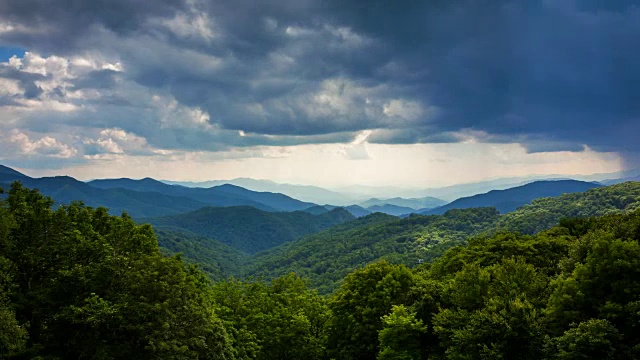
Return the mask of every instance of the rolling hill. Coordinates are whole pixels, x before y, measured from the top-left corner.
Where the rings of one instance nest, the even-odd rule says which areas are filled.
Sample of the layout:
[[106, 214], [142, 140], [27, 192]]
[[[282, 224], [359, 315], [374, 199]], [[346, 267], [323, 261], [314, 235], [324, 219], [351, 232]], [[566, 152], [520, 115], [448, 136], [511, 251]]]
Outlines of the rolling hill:
[[295, 240], [305, 235], [320, 231], [354, 219], [353, 215], [340, 207], [323, 214], [315, 215], [303, 211], [289, 212], [268, 212], [247, 206], [239, 206], [237, 207], [207, 207], [188, 213], [170, 216], [140, 219], [141, 223], [150, 223], [157, 228], [182, 229], [204, 237], [215, 239], [236, 249], [251, 254], [266, 250], [283, 243]]
[[[354, 216], [356, 217], [360, 217], [368, 215], [372, 213], [372, 212], [358, 205], [350, 205], [348, 206], [344, 206], [343, 208], [349, 212]], [[325, 208], [329, 210], [332, 210], [339, 207], [332, 205], [324, 205], [324, 209]]]
[[375, 213], [278, 247], [255, 256], [244, 271], [245, 276], [272, 278], [292, 272], [309, 278], [312, 285], [322, 293], [328, 293], [334, 290], [340, 280], [355, 268], [363, 266], [368, 263], [382, 259], [411, 266], [420, 261], [428, 261], [438, 256], [449, 247], [462, 243], [467, 237], [485, 230], [493, 226], [500, 217], [494, 208], [477, 209], [451, 210], [444, 215], [414, 216], [403, 219], [380, 213]]
[[1, 165], [0, 166], [0, 177], [5, 178], [3, 177], [12, 178], [16, 178], [27, 177], [27, 176], [15, 170], [5, 166]]
[[556, 224], [563, 218], [579, 218], [619, 213], [628, 213], [640, 208], [640, 182], [633, 181], [604, 187], [595, 188], [581, 193], [570, 193], [555, 197], [538, 199], [529, 204], [524, 206], [513, 212], [503, 215], [497, 225], [498, 229], [514, 231], [526, 234], [534, 234], [544, 230]]
[[535, 199], [549, 197], [558, 196], [567, 193], [572, 193], [581, 192], [601, 186], [599, 184], [574, 180], [557, 180], [553, 181], [537, 181], [524, 185], [511, 188], [504, 190], [493, 190], [486, 193], [467, 197], [461, 198], [443, 206], [420, 213], [427, 215], [442, 214], [448, 210], [481, 207], [495, 207], [501, 213], [506, 213], [511, 212], [524, 205], [529, 203]]
[[183, 229], [173, 228], [155, 228], [154, 230], [157, 237], [159, 246], [168, 254], [182, 253], [184, 259], [189, 263], [196, 264], [214, 280], [222, 280], [239, 273], [241, 267], [246, 264], [250, 257], [248, 254], [216, 240], [198, 235]]
[[640, 208], [640, 182], [629, 182], [611, 186], [594, 188], [588, 191], [535, 200], [532, 204], [524, 206], [513, 212], [501, 215], [493, 208], [452, 209], [441, 215], [412, 215], [402, 220], [377, 213], [303, 238], [256, 255], [243, 271], [244, 275], [270, 278], [293, 271], [309, 278], [313, 286], [325, 293], [333, 291], [343, 277], [354, 269], [380, 259], [412, 266], [420, 262], [427, 262], [439, 256], [448, 248], [464, 243], [469, 237], [489, 235], [505, 230], [517, 231], [522, 233], [533, 234], [553, 227], [564, 217], [585, 217], [616, 213], [628, 213]]

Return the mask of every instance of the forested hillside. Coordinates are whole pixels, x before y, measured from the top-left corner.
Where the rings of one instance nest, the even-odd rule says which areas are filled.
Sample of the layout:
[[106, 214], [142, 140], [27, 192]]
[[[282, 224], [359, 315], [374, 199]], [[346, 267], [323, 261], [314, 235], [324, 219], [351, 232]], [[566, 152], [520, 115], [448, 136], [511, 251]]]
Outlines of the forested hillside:
[[[308, 360], [471, 359], [601, 359], [630, 360], [640, 357], [640, 334], [637, 330], [640, 293], [640, 210], [618, 204], [608, 208], [632, 212], [577, 219], [564, 219], [557, 226], [532, 236], [503, 232], [476, 237], [450, 249], [434, 260], [412, 268], [381, 259], [347, 274], [333, 293], [324, 297], [310, 289], [305, 279], [290, 273], [267, 282], [263, 280], [244, 281], [231, 279], [212, 283], [198, 270], [184, 264], [180, 257], [163, 257], [151, 226], [135, 224], [130, 218], [110, 216], [105, 208], [93, 209], [77, 203], [51, 210], [52, 200], [15, 184], [0, 208], [0, 359], [258, 359]], [[447, 216], [413, 217], [401, 221], [379, 213], [343, 224], [330, 231], [349, 233], [363, 227], [375, 227], [393, 237], [411, 221], [415, 230], [477, 231], [498, 216], [493, 208], [450, 212]], [[613, 199], [634, 183], [599, 195]]]
[[238, 275], [243, 267], [250, 261], [251, 257], [248, 253], [238, 250], [217, 240], [196, 234], [184, 229], [167, 227], [165, 228], [153, 228], [158, 239], [158, 244], [163, 252], [170, 255], [180, 253], [185, 262], [196, 265], [214, 280], [221, 280], [229, 277]]
[[553, 198], [544, 198], [535, 200], [530, 204], [522, 207], [514, 212], [506, 214], [499, 221], [498, 228], [514, 231], [526, 234], [533, 234], [555, 225], [561, 218], [597, 216], [620, 212], [630, 212], [640, 208], [640, 182], [627, 182], [605, 187], [592, 189], [581, 193], [566, 194]]
[[491, 234], [504, 230], [510, 230], [527, 234], [533, 234], [550, 228], [564, 218], [593, 216], [621, 212], [630, 212], [640, 207], [640, 182], [631, 182], [607, 187], [595, 188], [582, 193], [565, 194], [559, 197], [540, 199], [511, 213], [499, 215], [495, 208], [462, 209], [450, 210], [442, 215], [416, 215], [382, 224], [366, 223], [345, 229], [339, 227], [306, 237], [299, 241], [287, 244], [256, 256], [243, 274], [264, 276], [270, 278], [293, 271], [310, 278], [312, 285], [324, 292], [332, 291], [345, 274], [378, 259], [385, 259], [410, 266], [418, 262], [427, 262], [439, 256], [449, 247], [460, 244], [469, 237], [484, 234]]
[[323, 230], [350, 220], [354, 219], [353, 215], [340, 207], [325, 213], [314, 215], [303, 211], [289, 212], [269, 212], [250, 207], [205, 207], [195, 211], [179, 215], [155, 218], [141, 219], [140, 223], [148, 222], [159, 228], [171, 227], [183, 229], [202, 236], [217, 240], [238, 250], [251, 254], [268, 249], [286, 242], [295, 240], [305, 235]]
[[313, 288], [318, 288], [321, 293], [328, 293], [334, 290], [340, 281], [355, 268], [380, 259], [385, 259], [391, 262], [412, 266], [419, 262], [428, 261], [442, 254], [445, 249], [461, 243], [469, 236], [483, 231], [496, 223], [499, 215], [494, 208], [452, 210], [441, 216], [413, 216], [406, 219], [401, 219], [380, 213], [376, 213], [304, 238], [299, 241], [286, 244], [267, 252], [259, 254], [249, 264], [244, 274], [248, 276], [262, 276], [269, 279], [286, 274], [292, 271], [309, 279]]

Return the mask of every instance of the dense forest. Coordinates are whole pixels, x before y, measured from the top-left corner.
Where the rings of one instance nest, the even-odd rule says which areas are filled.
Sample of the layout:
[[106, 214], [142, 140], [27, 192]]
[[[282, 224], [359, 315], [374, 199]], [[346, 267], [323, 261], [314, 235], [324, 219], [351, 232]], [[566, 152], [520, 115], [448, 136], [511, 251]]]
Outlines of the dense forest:
[[401, 219], [382, 214], [374, 214], [306, 237], [298, 241], [287, 243], [259, 254], [238, 269], [243, 276], [261, 276], [271, 279], [293, 271], [311, 280], [311, 285], [322, 293], [331, 293], [348, 273], [373, 261], [382, 259], [412, 267], [419, 263], [432, 261], [449, 248], [463, 243], [467, 238], [482, 235], [491, 235], [505, 230], [526, 234], [534, 234], [552, 227], [564, 218], [595, 216], [621, 212], [626, 213], [640, 208], [640, 182], [629, 182], [612, 186], [596, 188], [580, 193], [567, 194], [556, 197], [539, 199], [513, 212], [501, 215], [493, 208], [452, 209], [442, 215], [412, 216]]
[[295, 240], [305, 235], [323, 230], [356, 218], [341, 207], [321, 214], [315, 215], [303, 211], [285, 212], [268, 212], [248, 206], [226, 207], [212, 207], [208, 206], [195, 211], [177, 215], [137, 220], [142, 223], [150, 223], [156, 227], [163, 228], [178, 228], [196, 234], [217, 240], [234, 248], [250, 254], [265, 250], [289, 241]]
[[[0, 358], [23, 359], [379, 359], [634, 359], [640, 357], [640, 213], [637, 183], [591, 190], [583, 194], [538, 201], [511, 214], [514, 222], [509, 222], [494, 209], [456, 210], [442, 216], [416, 216], [401, 220], [378, 214], [348, 222], [320, 233], [323, 239], [342, 239], [345, 248], [362, 239], [375, 236], [367, 246], [373, 253], [361, 255], [368, 265], [358, 267], [319, 294], [306, 277], [286, 271], [272, 280], [212, 280], [180, 255], [167, 256], [160, 248], [152, 226], [136, 224], [128, 215], [111, 216], [105, 208], [90, 208], [78, 202], [52, 209], [53, 200], [16, 182], [0, 205]], [[224, 251], [229, 260], [211, 271], [222, 273], [237, 266], [242, 256], [224, 245], [215, 250], [199, 235], [191, 234], [197, 241], [190, 245], [169, 229], [162, 235], [173, 240], [174, 251]], [[417, 249], [423, 251], [434, 237], [450, 237], [445, 248], [432, 250], [433, 258], [407, 262], [401, 249], [410, 248], [416, 236], [424, 237]], [[390, 247], [379, 260], [375, 245], [381, 242]], [[531, 225], [544, 226], [553, 220], [555, 226], [540, 232]], [[301, 260], [292, 260], [296, 272], [305, 266]], [[298, 241], [309, 245], [316, 234]], [[546, 214], [539, 222], [534, 214]], [[390, 257], [397, 249], [399, 258]]]

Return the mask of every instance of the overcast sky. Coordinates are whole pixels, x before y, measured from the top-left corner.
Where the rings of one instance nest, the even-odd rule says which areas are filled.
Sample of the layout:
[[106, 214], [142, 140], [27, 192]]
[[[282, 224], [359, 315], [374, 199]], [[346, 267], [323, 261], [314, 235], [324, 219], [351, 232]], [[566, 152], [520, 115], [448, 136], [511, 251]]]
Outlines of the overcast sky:
[[378, 1], [320, 0], [233, 0], [0, 0], [0, 163], [37, 175], [67, 174], [83, 179], [103, 177], [150, 177], [180, 180], [228, 179], [238, 177], [269, 178], [277, 181], [324, 185], [367, 184], [413, 186], [436, 186], [498, 177], [537, 174], [588, 174], [637, 168], [640, 139], [640, 8], [636, 1], [558, 0], [531, 1], [485, 0]]

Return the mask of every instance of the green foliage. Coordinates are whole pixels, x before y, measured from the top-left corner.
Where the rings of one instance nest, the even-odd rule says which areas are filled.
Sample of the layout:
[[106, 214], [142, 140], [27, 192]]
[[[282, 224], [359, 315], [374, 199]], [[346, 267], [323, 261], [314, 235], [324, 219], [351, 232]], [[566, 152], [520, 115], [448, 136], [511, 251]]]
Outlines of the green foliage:
[[[93, 209], [76, 202], [52, 211], [52, 200], [17, 184], [13, 186], [6, 201], [0, 203], [0, 358], [198, 359], [558, 359], [632, 359], [640, 357], [640, 209], [631, 212], [638, 200], [635, 183], [590, 191], [588, 195], [544, 200], [550, 209], [522, 208], [518, 217], [499, 216], [493, 208], [453, 210], [441, 216], [413, 216], [403, 219], [377, 214], [343, 224], [259, 255], [259, 261], [248, 273], [270, 275], [270, 280], [225, 280], [212, 285], [203, 272], [183, 264], [181, 256], [163, 256], [151, 226], [135, 224], [129, 216], [113, 217], [103, 208]], [[163, 247], [198, 260], [211, 277], [222, 278], [252, 259], [201, 235], [167, 229], [160, 231]], [[561, 220], [558, 227], [548, 229], [550, 223], [571, 214], [577, 208], [588, 209], [578, 215], [605, 212], [605, 216]], [[522, 226], [536, 234], [520, 235], [498, 229]], [[336, 291], [325, 298], [309, 288], [309, 282], [325, 293]], [[602, 204], [605, 210], [593, 208], [592, 204]]]
[[314, 215], [302, 211], [288, 212], [269, 212], [246, 206], [236, 207], [207, 207], [188, 213], [178, 215], [155, 218], [143, 219], [139, 222], [149, 222], [159, 228], [179, 228], [207, 238], [215, 239], [236, 249], [249, 254], [253, 254], [302, 237], [354, 219], [352, 215], [342, 208], [338, 208], [324, 214]]
[[617, 329], [610, 323], [606, 320], [596, 319], [590, 319], [575, 326], [568, 330], [560, 337], [553, 340], [554, 352], [549, 358], [564, 360], [595, 359], [622, 359], [627, 358], [619, 349], [621, 337]]
[[382, 317], [390, 312], [393, 305], [400, 305], [408, 302], [408, 295], [413, 284], [413, 276], [410, 270], [402, 265], [394, 265], [381, 261], [355, 271], [347, 276], [342, 284], [331, 299], [330, 306], [332, 316], [329, 328], [328, 351], [332, 357], [342, 359], [375, 359], [378, 352], [378, 332], [383, 329]]
[[[626, 342], [633, 344], [640, 344], [640, 335], [638, 331], [638, 322], [640, 311], [640, 245], [636, 240], [630, 241], [616, 239], [612, 233], [599, 230], [585, 235], [585, 241], [588, 247], [585, 259], [578, 262], [570, 272], [564, 273], [552, 283], [554, 290], [549, 299], [547, 312], [551, 328], [557, 332], [567, 328], [572, 322], [580, 322], [595, 318], [608, 320], [622, 333]], [[578, 246], [584, 246], [581, 242]]]
[[555, 225], [563, 218], [574, 218], [598, 216], [622, 212], [629, 213], [640, 208], [640, 182], [628, 182], [620, 184], [593, 189], [580, 193], [565, 194], [557, 197], [537, 199], [530, 204], [522, 207], [515, 211], [502, 216], [498, 224], [499, 229], [519, 232], [525, 234], [533, 234], [547, 229]]
[[419, 262], [429, 261], [441, 255], [447, 248], [462, 243], [468, 236], [479, 233], [495, 224], [499, 216], [496, 210], [491, 208], [452, 210], [441, 216], [412, 216], [405, 219], [399, 219], [387, 215], [376, 213], [282, 246], [258, 255], [245, 271], [245, 275], [262, 276], [268, 278], [285, 274], [292, 271], [309, 278], [312, 285], [322, 293], [331, 293], [352, 269], [362, 267], [374, 261], [382, 260], [412, 266]]
[[572, 238], [564, 234], [552, 235], [544, 233], [534, 237], [510, 233], [499, 233], [491, 237], [479, 237], [468, 240], [466, 246], [460, 246], [449, 250], [442, 257], [435, 260], [430, 268], [430, 275], [436, 278], [441, 279], [451, 276], [462, 269], [467, 264], [475, 264], [479, 266], [488, 266], [500, 263], [503, 258], [518, 258], [531, 264], [549, 276], [558, 273], [558, 262], [566, 256], [571, 246]]
[[[8, 300], [0, 308], [3, 336], [15, 336], [15, 347], [7, 349], [3, 344], [2, 353], [22, 353], [23, 357], [66, 358], [134, 358], [138, 359], [161, 358], [228, 358], [233, 355], [225, 328], [215, 315], [207, 281], [202, 273], [185, 267], [180, 258], [162, 256], [150, 225], [138, 226], [126, 214], [121, 217], [110, 216], [105, 208], [93, 209], [77, 203], [51, 210], [52, 200], [17, 183], [12, 186], [6, 201], [5, 215], [10, 216], [12, 225], [2, 243], [3, 266], [11, 276], [2, 277]], [[28, 330], [28, 344], [21, 348], [24, 330]]]
[[421, 359], [420, 339], [422, 334], [426, 332], [427, 328], [421, 320], [416, 319], [416, 314], [408, 309], [403, 305], [393, 305], [391, 313], [382, 317], [384, 328], [379, 331], [380, 352], [378, 356], [378, 360], [417, 360]]
[[502, 263], [483, 268], [476, 265], [467, 265], [448, 282], [445, 294], [447, 307], [434, 317], [434, 329], [440, 340], [440, 345], [445, 356], [451, 359], [489, 359], [504, 358], [533, 359], [538, 357], [543, 338], [542, 328], [539, 322], [539, 312], [536, 305], [543, 303], [546, 285], [546, 276], [539, 274], [533, 266], [520, 261], [504, 260]]
[[326, 340], [325, 324], [328, 317], [326, 300], [308, 288], [306, 282], [294, 274], [289, 274], [267, 283], [262, 281], [246, 282], [232, 280], [216, 283], [213, 289], [214, 297], [219, 307], [217, 313], [225, 321], [230, 324], [238, 359], [280, 359], [284, 360], [303, 359], [313, 360], [324, 358], [324, 348]]
[[182, 229], [162, 228], [156, 228], [155, 232], [158, 238], [159, 245], [164, 252], [170, 255], [173, 254], [181, 253], [185, 262], [196, 264], [201, 270], [207, 274], [214, 280], [223, 280], [240, 272], [240, 268], [249, 261], [249, 255], [213, 239], [207, 238]]
[[9, 301], [15, 289], [12, 279], [15, 270], [11, 262], [7, 259], [0, 256], [0, 358], [8, 357], [12, 355], [23, 351], [26, 343], [27, 335], [26, 329], [17, 321], [13, 307]]

